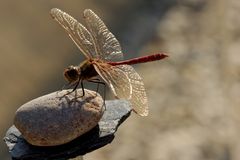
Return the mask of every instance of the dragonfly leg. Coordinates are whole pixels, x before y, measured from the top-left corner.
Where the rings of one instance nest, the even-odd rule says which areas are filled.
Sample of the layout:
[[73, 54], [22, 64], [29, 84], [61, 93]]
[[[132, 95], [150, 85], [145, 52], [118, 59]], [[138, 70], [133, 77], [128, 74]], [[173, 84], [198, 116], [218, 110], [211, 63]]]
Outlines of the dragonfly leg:
[[100, 84], [104, 85], [104, 93], [103, 97], [104, 103], [104, 111], [106, 108], [105, 107], [106, 105], [105, 104], [106, 90], [106, 84], [99, 79], [97, 78], [98, 79], [87, 80], [90, 82], [98, 84], [97, 85], [96, 95], [97, 95], [99, 87], [99, 83]]
[[69, 82], [69, 83], [63, 85], [63, 86], [60, 91], [64, 90], [66, 88], [71, 88], [77, 83], [73, 83]]
[[[80, 82], [80, 80], [79, 78], [75, 85], [72, 91], [71, 92], [71, 93], [75, 91], [77, 88]], [[82, 84], [82, 81], [81, 82]]]
[[84, 97], [85, 95], [84, 87], [83, 84], [83, 80], [79, 79], [76, 83], [75, 87], [73, 89], [70, 93], [74, 92], [75, 90], [75, 97], [77, 97], [77, 93], [77, 91], [76, 90], [79, 85], [79, 83], [80, 83], [82, 91], [82, 95], [80, 96], [78, 96], [79, 97]]
[[[74, 97], [71, 101], [72, 102], [78, 101], [78, 98], [80, 98], [84, 97], [85, 93], [83, 85], [83, 80], [78, 80], [76, 83], [75, 87], [73, 89], [70, 93], [75, 92], [75, 96]], [[82, 90], [82, 94], [80, 97], [78, 94], [77, 87], [79, 86], [79, 82], [80, 83]], [[69, 94], [68, 92], [67, 94]]]
[[99, 88], [99, 84], [105, 85], [104, 86], [104, 97], [105, 95], [105, 86], [106, 84], [99, 79], [94, 79], [90, 80], [87, 80], [90, 82], [98, 84], [97, 85], [96, 94], [98, 92]]
[[80, 85], [81, 83], [82, 93], [82, 98], [85, 94], [84, 87], [83, 85], [83, 81], [81, 81]]
[[[62, 89], [63, 91], [64, 87], [68, 86], [71, 87], [75, 86], [74, 87], [73, 89], [62, 96], [63, 97], [72, 93], [75, 91], [76, 91], [77, 88], [80, 82], [80, 80], [79, 78], [77, 82], [72, 84], [70, 83], [66, 84], [68, 85], [65, 84]], [[82, 81], [81, 82], [82, 84]]]
[[[57, 94], [65, 89], [66, 87], [70, 88], [75, 84], [71, 84], [71, 82], [68, 83], [63, 85], [63, 86], [58, 92], [57, 90]], [[66, 93], [64, 96], [67, 95]], [[63, 97], [62, 95], [61, 97]]]

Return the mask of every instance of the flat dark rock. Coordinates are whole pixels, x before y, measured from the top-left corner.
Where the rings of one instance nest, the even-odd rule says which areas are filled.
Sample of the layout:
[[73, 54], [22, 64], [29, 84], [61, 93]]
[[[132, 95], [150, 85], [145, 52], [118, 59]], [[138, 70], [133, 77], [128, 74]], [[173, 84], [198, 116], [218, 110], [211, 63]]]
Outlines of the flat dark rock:
[[106, 101], [106, 109], [102, 117], [97, 126], [88, 132], [72, 141], [63, 145], [48, 147], [42, 147], [34, 146], [28, 143], [21, 135], [21, 134], [15, 126], [12, 126], [7, 132], [4, 140], [8, 147], [13, 160], [28, 160], [32, 159], [37, 160], [43, 160], [41, 159], [50, 160], [59, 159], [63, 160], [76, 157], [80, 155], [85, 155], [85, 154], [111, 143], [114, 138], [114, 134], [117, 130], [120, 124], [129, 117], [130, 113], [131, 113], [131, 109], [127, 101], [117, 100], [110, 101]]

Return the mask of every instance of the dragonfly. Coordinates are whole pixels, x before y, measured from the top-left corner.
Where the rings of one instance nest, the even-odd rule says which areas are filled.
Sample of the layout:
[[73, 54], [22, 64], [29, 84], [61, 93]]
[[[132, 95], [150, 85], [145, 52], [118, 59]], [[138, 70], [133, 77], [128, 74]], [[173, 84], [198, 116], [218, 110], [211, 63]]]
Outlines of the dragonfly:
[[83, 81], [95, 82], [101, 79], [95, 78], [100, 76], [103, 81], [102, 83], [107, 84], [116, 98], [123, 99], [130, 101], [132, 108], [134, 112], [141, 116], [147, 116], [149, 112], [148, 106], [148, 102], [144, 85], [142, 78], [140, 76], [131, 65], [134, 64], [160, 60], [169, 56], [164, 53], [160, 53], [131, 59], [127, 60], [123, 60], [123, 53], [120, 44], [116, 38], [108, 29], [102, 20], [90, 9], [85, 9], [83, 13], [83, 18], [85, 22], [85, 26], [80, 23], [75, 19], [67, 13], [56, 8], [50, 10], [50, 14], [54, 20], [56, 20], [65, 31], [85, 57], [86, 58], [83, 62], [76, 66], [71, 65], [64, 70], [64, 77], [71, 85], [75, 86], [73, 91], [81, 84], [84, 97], [84, 92]]

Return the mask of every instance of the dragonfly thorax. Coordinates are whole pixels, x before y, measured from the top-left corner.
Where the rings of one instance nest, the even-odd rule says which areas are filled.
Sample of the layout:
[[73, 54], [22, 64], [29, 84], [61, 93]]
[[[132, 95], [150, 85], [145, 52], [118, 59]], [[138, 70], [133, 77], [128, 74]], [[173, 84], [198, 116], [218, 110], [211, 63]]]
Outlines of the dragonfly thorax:
[[84, 61], [80, 64], [79, 68], [80, 72], [80, 79], [84, 80], [88, 80], [92, 79], [97, 76], [98, 76], [98, 74], [95, 69], [93, 65], [92, 61], [91, 61], [88, 59]]

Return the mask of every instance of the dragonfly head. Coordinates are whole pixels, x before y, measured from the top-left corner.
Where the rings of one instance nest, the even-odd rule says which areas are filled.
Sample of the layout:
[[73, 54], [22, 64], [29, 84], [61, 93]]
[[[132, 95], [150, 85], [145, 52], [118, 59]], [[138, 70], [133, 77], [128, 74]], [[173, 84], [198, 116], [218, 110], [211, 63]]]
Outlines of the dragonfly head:
[[70, 66], [64, 70], [63, 74], [65, 79], [70, 83], [72, 83], [76, 82], [79, 78], [80, 74], [79, 67], [73, 66], [72, 65]]

